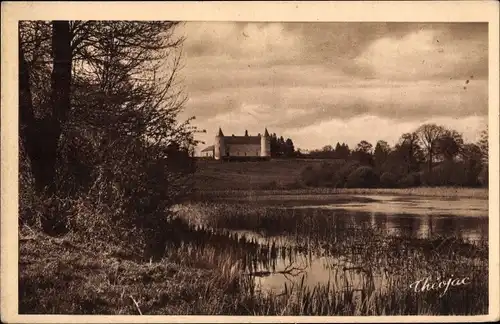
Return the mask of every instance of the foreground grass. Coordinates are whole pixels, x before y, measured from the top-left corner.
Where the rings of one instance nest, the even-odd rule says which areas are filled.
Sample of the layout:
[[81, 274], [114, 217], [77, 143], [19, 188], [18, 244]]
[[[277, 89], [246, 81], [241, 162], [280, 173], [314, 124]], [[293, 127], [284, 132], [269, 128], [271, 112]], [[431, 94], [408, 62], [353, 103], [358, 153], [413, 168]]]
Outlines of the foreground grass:
[[169, 256], [160, 262], [144, 262], [120, 248], [101, 250], [97, 244], [84, 243], [77, 237], [70, 235], [63, 238], [52, 238], [40, 233], [30, 232], [29, 235], [23, 235], [20, 240], [19, 269], [19, 312], [23, 314], [112, 314], [119, 315], [152, 314], [215, 314], [238, 313], [238, 305], [234, 306], [235, 295], [239, 290], [239, 279], [236, 271], [237, 263], [227, 258], [221, 258], [212, 250], [186, 252], [172, 251]]

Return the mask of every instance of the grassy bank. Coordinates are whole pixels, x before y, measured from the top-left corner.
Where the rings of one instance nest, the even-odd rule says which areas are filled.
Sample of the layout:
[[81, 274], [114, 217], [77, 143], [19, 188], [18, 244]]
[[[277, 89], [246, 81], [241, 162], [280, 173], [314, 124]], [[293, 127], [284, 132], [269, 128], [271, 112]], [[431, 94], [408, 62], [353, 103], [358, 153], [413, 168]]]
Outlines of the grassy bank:
[[197, 195], [198, 199], [213, 199], [220, 198], [224, 199], [234, 197], [245, 197], [251, 199], [254, 197], [275, 196], [283, 196], [289, 200], [293, 195], [297, 199], [331, 199], [333, 195], [387, 195], [406, 196], [423, 197], [444, 198], [448, 199], [461, 198], [488, 199], [488, 188], [468, 188], [446, 187], [417, 187], [415, 188], [396, 189], [376, 188], [355, 189], [345, 188], [318, 188], [296, 189], [272, 190], [233, 190], [229, 189], [221, 190], [198, 190]]
[[61, 238], [54, 238], [24, 229], [20, 239], [19, 280], [19, 313], [24, 314], [106, 314], [123, 315], [154, 314], [170, 315], [189, 314], [222, 314], [242, 312], [234, 302], [239, 300], [240, 292], [240, 284], [244, 283], [237, 272], [238, 262], [225, 255], [220, 255], [212, 248], [196, 250], [171, 249], [161, 262], [143, 262], [129, 250], [108, 245], [104, 242], [87, 242], [76, 236], [71, 235]]
[[202, 160], [198, 161], [196, 175], [196, 187], [201, 190], [228, 189], [239, 189], [248, 190], [252, 189], [256, 190], [269, 188], [270, 189], [278, 189], [296, 187], [296, 182], [302, 169], [307, 166], [313, 166], [321, 164], [321, 160], [310, 160], [291, 159], [287, 160], [274, 160], [262, 162], [240, 162], [222, 163], [218, 161], [210, 160]]

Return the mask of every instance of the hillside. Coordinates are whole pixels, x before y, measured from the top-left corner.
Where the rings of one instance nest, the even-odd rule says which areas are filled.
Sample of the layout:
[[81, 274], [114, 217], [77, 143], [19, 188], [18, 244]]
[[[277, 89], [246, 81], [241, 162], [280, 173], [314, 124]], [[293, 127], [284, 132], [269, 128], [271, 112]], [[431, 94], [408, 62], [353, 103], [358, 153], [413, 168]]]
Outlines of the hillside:
[[227, 162], [223, 163], [215, 160], [199, 160], [196, 175], [196, 188], [202, 190], [217, 189], [265, 189], [288, 188], [294, 185], [301, 171], [305, 166], [319, 164], [323, 160], [287, 159], [274, 159], [269, 161], [249, 162]]

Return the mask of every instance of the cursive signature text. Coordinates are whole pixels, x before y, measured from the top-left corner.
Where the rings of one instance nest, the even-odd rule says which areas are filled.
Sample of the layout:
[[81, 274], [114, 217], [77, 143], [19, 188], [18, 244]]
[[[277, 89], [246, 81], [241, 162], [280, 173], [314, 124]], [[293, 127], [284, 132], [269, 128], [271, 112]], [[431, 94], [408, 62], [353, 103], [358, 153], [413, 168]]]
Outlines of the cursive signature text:
[[461, 286], [470, 284], [470, 277], [458, 278], [453, 278], [453, 274], [451, 278], [445, 279], [439, 278], [433, 281], [431, 277], [427, 277], [423, 279], [418, 280], [410, 284], [410, 288], [417, 292], [424, 292], [434, 290], [442, 290], [440, 297], [444, 296], [449, 289], [450, 286]]

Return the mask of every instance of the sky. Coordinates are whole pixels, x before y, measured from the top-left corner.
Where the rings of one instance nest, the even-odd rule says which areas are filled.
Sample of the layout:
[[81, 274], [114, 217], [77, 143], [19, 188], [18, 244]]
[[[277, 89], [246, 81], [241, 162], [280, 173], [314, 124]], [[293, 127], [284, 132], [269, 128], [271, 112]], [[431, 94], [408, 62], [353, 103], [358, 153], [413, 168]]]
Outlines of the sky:
[[393, 146], [403, 133], [414, 131], [420, 124], [433, 122], [462, 132], [466, 141], [475, 141], [487, 122], [488, 106], [488, 38], [487, 23], [445, 23], [433, 24], [411, 23], [262, 23], [224, 22], [185, 22], [177, 32], [185, 38], [180, 79], [185, 88], [188, 99], [182, 117], [197, 116], [194, 125], [208, 132], [196, 137], [207, 143], [198, 148], [213, 144], [214, 137], [220, 126], [226, 135], [243, 135], [246, 129], [252, 135], [263, 132], [266, 126], [270, 132], [293, 139], [296, 149], [309, 150], [344, 142], [352, 148], [363, 139], [375, 145], [377, 140], [384, 140]]

